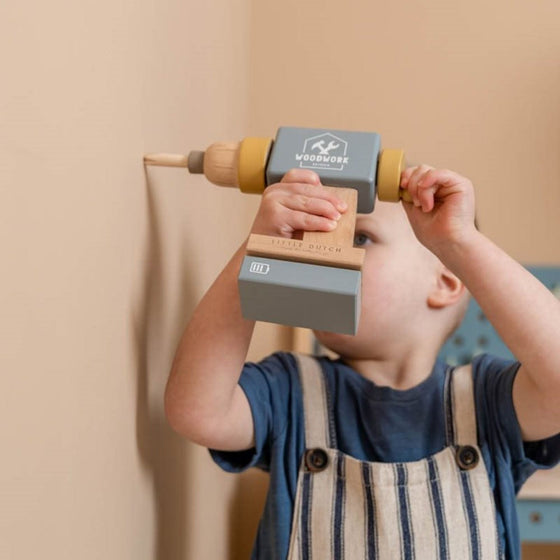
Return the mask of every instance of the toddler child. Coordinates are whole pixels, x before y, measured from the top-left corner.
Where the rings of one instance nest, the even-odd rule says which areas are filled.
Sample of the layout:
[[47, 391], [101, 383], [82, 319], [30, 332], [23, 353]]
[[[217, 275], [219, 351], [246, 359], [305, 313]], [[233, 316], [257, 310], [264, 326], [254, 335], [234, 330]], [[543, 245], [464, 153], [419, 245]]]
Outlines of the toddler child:
[[[534, 277], [478, 231], [474, 224], [474, 190], [470, 181], [452, 171], [422, 165], [404, 170], [400, 186], [410, 192], [413, 203], [377, 203], [373, 214], [358, 216], [354, 243], [366, 251], [362, 275], [362, 311], [356, 336], [315, 331], [316, 338], [339, 357], [333, 360], [278, 352], [258, 363], [245, 363], [255, 322], [242, 318], [236, 279], [245, 250], [241, 247], [207, 292], [193, 314], [177, 350], [165, 395], [166, 412], [172, 428], [192, 441], [210, 448], [213, 459], [227, 471], [236, 472], [255, 466], [270, 472], [270, 487], [254, 547], [253, 559], [461, 559], [520, 558], [520, 547], [514, 497], [526, 479], [538, 468], [550, 468], [560, 460], [560, 353], [555, 349], [560, 339], [560, 302]], [[344, 203], [320, 184], [319, 177], [311, 170], [294, 169], [265, 191], [251, 232], [290, 238], [298, 231], [331, 231], [346, 208]], [[470, 292], [518, 361], [506, 361], [486, 355], [476, 357], [470, 367], [450, 368], [437, 359], [440, 348], [464, 316]]]

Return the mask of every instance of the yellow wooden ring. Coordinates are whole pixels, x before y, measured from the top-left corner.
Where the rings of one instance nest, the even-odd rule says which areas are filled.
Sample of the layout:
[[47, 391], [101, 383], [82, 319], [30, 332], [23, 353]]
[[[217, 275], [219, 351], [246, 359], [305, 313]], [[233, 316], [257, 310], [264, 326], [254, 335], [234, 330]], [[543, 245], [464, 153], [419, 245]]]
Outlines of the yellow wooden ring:
[[249, 137], [242, 140], [239, 151], [238, 168], [238, 185], [241, 191], [245, 193], [262, 193], [266, 186], [265, 172], [268, 155], [272, 144], [272, 138], [267, 138]]
[[377, 182], [377, 193], [379, 200], [385, 201], [398, 202], [401, 197], [400, 181], [404, 163], [404, 151], [399, 149], [385, 149], [381, 151], [378, 161]]

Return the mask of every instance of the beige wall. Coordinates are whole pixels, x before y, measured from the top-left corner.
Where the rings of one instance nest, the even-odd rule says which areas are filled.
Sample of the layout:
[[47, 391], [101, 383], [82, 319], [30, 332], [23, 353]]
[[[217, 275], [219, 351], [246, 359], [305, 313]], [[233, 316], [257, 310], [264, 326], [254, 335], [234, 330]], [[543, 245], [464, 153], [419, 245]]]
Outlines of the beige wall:
[[[209, 559], [247, 557], [267, 478], [254, 472], [237, 479], [219, 472], [202, 449], [183, 442], [166, 426], [162, 409], [163, 386], [181, 329], [202, 293], [246, 232], [258, 200], [206, 185], [203, 179], [168, 169], [142, 169], [143, 152], [185, 150], [251, 134], [271, 135], [283, 124], [375, 130], [383, 135], [385, 146], [404, 147], [411, 159], [459, 169], [475, 181], [483, 230], [522, 262], [558, 263], [560, 192], [560, 77], [558, 72], [560, 8], [554, 0], [537, 2], [413, 2], [222, 0], [207, 2], [35, 2], [0, 6], [0, 45], [2, 76], [0, 91], [0, 247], [1, 260], [0, 318], [0, 558]], [[287, 333], [262, 326], [251, 354], [255, 358], [288, 341]], [[238, 498], [247, 489], [250, 501]]]
[[208, 537], [203, 528], [213, 526], [223, 535], [230, 513], [219, 507], [235, 489], [209, 461], [205, 451], [179, 440], [166, 425], [162, 408], [163, 387], [180, 331], [199, 297], [245, 234], [254, 201], [216, 188], [177, 170], [151, 169], [145, 174], [141, 159], [144, 152], [202, 147], [219, 138], [241, 138], [247, 128], [249, 6], [247, 1], [183, 2], [110, 1], [2, 3], [0, 10], [0, 193], [0, 252], [1, 256], [0, 297], [0, 559], [135, 559], [226, 558], [227, 538]]

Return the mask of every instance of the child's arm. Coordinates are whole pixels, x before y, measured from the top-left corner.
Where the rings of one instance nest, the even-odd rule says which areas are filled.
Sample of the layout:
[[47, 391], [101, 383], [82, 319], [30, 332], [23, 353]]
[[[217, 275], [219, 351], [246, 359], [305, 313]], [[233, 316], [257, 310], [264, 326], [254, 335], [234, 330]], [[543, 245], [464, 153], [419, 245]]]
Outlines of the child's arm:
[[[197, 306], [188, 324], [178, 347], [165, 392], [165, 409], [168, 420], [176, 431], [195, 442], [207, 447], [224, 450], [239, 450], [251, 448], [255, 442], [252, 416], [246, 396], [238, 384], [254, 328], [254, 321], [244, 320], [241, 314], [237, 278], [245, 250], [245, 244], [236, 253]], [[345, 204], [321, 187], [317, 174], [304, 170], [291, 170], [281, 182], [266, 189], [251, 231], [255, 233], [291, 238], [295, 230], [328, 231], [334, 228], [341, 211], [345, 211]]]
[[513, 389], [514, 404], [524, 441], [544, 439], [560, 432], [560, 353], [557, 348], [560, 341], [560, 302], [536, 278], [483, 235], [474, 228], [474, 194], [471, 182], [454, 172], [422, 166], [403, 172], [402, 186], [410, 191], [415, 204], [406, 205], [410, 221], [419, 240], [438, 256], [443, 263], [463, 281], [507, 346], [522, 364], [515, 378]]

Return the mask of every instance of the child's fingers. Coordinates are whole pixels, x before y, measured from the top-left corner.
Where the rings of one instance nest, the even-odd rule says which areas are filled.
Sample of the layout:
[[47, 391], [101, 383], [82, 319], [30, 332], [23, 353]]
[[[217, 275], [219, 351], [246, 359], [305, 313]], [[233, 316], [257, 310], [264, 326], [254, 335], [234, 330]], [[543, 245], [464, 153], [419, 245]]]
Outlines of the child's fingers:
[[330, 198], [322, 198], [315, 196], [308, 196], [304, 194], [297, 194], [290, 196], [286, 196], [281, 202], [285, 207], [293, 211], [304, 212], [318, 216], [322, 216], [335, 221], [340, 220], [341, 214]]
[[408, 184], [413, 183], [413, 188], [415, 191], [414, 200], [418, 202], [424, 212], [429, 212], [433, 209], [436, 199], [442, 200], [450, 195], [462, 191], [468, 181], [456, 173], [446, 169], [440, 169], [428, 168], [424, 173], [420, 173], [416, 176], [413, 174]]
[[311, 170], [299, 169], [295, 168], [287, 172], [280, 182], [270, 186], [265, 189], [258, 214], [253, 225], [253, 232], [288, 237], [295, 231], [330, 231], [334, 229], [343, 212], [348, 209], [347, 203], [336, 196], [337, 189], [328, 188], [321, 185], [319, 176]]
[[[336, 189], [328, 189], [319, 184], [309, 183], [294, 183], [287, 182], [274, 184], [266, 188], [262, 198], [260, 207], [252, 229], [253, 233], [290, 237], [295, 230], [312, 231], [329, 231], [334, 229], [343, 212], [347, 209], [347, 205], [335, 196]], [[313, 177], [308, 174], [304, 176], [299, 172], [294, 172], [286, 175], [288, 179], [303, 178], [314, 181]]]
[[280, 182], [283, 183], [305, 183], [319, 185], [320, 183], [320, 179], [316, 172], [311, 171], [313, 170], [293, 168], [286, 173], [282, 178]]
[[435, 169], [431, 168], [424, 176], [421, 182], [422, 186], [431, 186], [435, 184], [447, 188], [457, 187], [466, 182], [467, 180], [455, 172], [445, 169]]
[[290, 211], [286, 213], [285, 221], [286, 226], [290, 229], [289, 233], [293, 233], [295, 231], [331, 231], [335, 229], [337, 225], [337, 221], [326, 217], [306, 212], [294, 211]]
[[410, 167], [404, 168], [406, 169], [401, 172], [401, 187], [405, 189], [408, 185], [409, 180], [416, 167], [414, 166], [415, 167]]
[[418, 164], [420, 165], [415, 165], [407, 167], [401, 173], [401, 187], [406, 188], [412, 176], [422, 171], [422, 170], [431, 169], [432, 167], [425, 164]]
[[407, 189], [411, 197], [413, 204], [418, 207], [422, 206], [423, 208], [428, 201], [426, 197], [429, 195], [419, 190], [419, 186], [423, 181], [424, 176], [433, 168], [427, 165], [421, 165], [416, 167], [407, 169], [402, 175], [401, 180], [401, 186], [406, 189]]
[[295, 168], [287, 172], [278, 184], [267, 188], [264, 192], [275, 190], [280, 190], [289, 189], [290, 193], [294, 195], [300, 195], [305, 197], [321, 199], [327, 201], [339, 212], [345, 212], [347, 209], [347, 203], [339, 198], [330, 190], [322, 186], [318, 175], [310, 170], [299, 169]]

